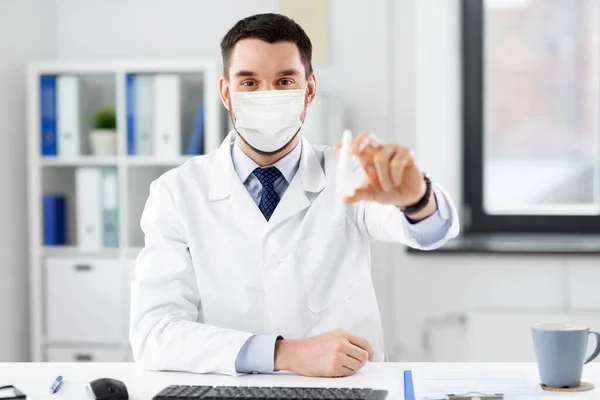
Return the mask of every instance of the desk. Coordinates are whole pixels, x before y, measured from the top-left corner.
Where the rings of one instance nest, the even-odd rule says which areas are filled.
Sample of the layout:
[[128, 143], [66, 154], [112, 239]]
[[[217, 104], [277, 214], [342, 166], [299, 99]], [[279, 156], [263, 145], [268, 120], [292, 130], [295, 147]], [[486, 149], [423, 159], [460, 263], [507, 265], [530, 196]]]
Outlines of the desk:
[[[121, 380], [127, 385], [131, 400], [148, 400], [162, 389], [171, 384], [206, 385], [308, 386], [341, 387], [369, 387], [389, 390], [388, 400], [403, 400], [403, 370], [408, 369], [486, 368], [496, 368], [504, 370], [520, 370], [537, 377], [537, 369], [534, 363], [496, 364], [479, 363], [475, 364], [453, 363], [378, 363], [368, 364], [363, 370], [351, 377], [333, 379], [300, 377], [289, 373], [281, 373], [269, 375], [245, 375], [237, 378], [217, 375], [201, 375], [184, 373], [143, 371], [132, 363], [0, 363], [0, 385], [12, 384], [26, 393], [28, 400], [48, 399], [61, 400], [86, 399], [85, 386], [88, 382], [101, 377], [109, 377]], [[592, 363], [584, 368], [584, 380], [595, 383], [596, 387], [594, 391], [577, 393], [548, 393], [535, 399], [587, 399], [600, 398], [600, 363]], [[58, 394], [50, 395], [46, 392], [57, 375], [63, 375], [64, 383]]]

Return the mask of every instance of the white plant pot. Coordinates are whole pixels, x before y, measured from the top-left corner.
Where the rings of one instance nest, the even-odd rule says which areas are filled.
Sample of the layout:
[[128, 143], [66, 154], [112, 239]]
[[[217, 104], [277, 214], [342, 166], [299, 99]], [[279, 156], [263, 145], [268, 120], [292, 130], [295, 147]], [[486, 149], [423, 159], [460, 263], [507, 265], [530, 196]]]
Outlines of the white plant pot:
[[99, 156], [109, 156], [117, 154], [117, 136], [115, 130], [101, 129], [97, 129], [92, 131], [90, 135], [92, 154]]

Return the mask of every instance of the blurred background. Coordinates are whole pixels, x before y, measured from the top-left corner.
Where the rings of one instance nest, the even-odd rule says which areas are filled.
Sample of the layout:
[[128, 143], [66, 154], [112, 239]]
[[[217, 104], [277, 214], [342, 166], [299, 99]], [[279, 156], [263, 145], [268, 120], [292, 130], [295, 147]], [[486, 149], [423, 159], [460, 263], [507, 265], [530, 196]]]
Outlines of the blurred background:
[[413, 147], [420, 166], [447, 189], [462, 215], [462, 237], [428, 254], [386, 244], [373, 244], [373, 276], [382, 313], [388, 359], [395, 361], [533, 361], [529, 325], [539, 321], [579, 322], [600, 330], [600, 267], [600, 184], [599, 175], [600, 8], [597, 0], [223, 0], [0, 0], [0, 333], [0, 361], [131, 361], [127, 336], [129, 283], [135, 258], [144, 241], [138, 223], [151, 180], [190, 157], [216, 148], [230, 126], [216, 93], [221, 67], [219, 42], [228, 29], [241, 18], [261, 12], [283, 12], [304, 25], [316, 48], [314, 64], [318, 85], [318, 100], [308, 111], [306, 134], [312, 141], [327, 144], [337, 141], [343, 128], [372, 131], [385, 140]]

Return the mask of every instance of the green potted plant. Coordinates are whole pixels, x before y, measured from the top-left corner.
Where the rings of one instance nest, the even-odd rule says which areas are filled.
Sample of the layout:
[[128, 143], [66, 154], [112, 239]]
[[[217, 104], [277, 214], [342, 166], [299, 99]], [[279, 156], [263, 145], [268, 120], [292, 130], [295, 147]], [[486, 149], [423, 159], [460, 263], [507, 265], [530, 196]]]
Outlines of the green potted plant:
[[90, 137], [91, 141], [92, 154], [104, 156], [111, 155], [116, 155], [117, 146], [116, 133], [116, 111], [112, 108], [102, 108], [96, 112], [94, 119], [94, 129], [91, 133]]

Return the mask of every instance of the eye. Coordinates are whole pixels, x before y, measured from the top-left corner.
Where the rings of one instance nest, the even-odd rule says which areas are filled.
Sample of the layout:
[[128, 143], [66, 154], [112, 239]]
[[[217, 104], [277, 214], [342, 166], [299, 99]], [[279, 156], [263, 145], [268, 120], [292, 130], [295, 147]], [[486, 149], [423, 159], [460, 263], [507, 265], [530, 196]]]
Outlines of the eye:
[[239, 84], [242, 86], [251, 87], [256, 85], [256, 82], [252, 81], [244, 81]]
[[280, 85], [286, 86], [288, 85], [292, 85], [294, 83], [293, 80], [289, 79], [282, 79], [277, 83]]

